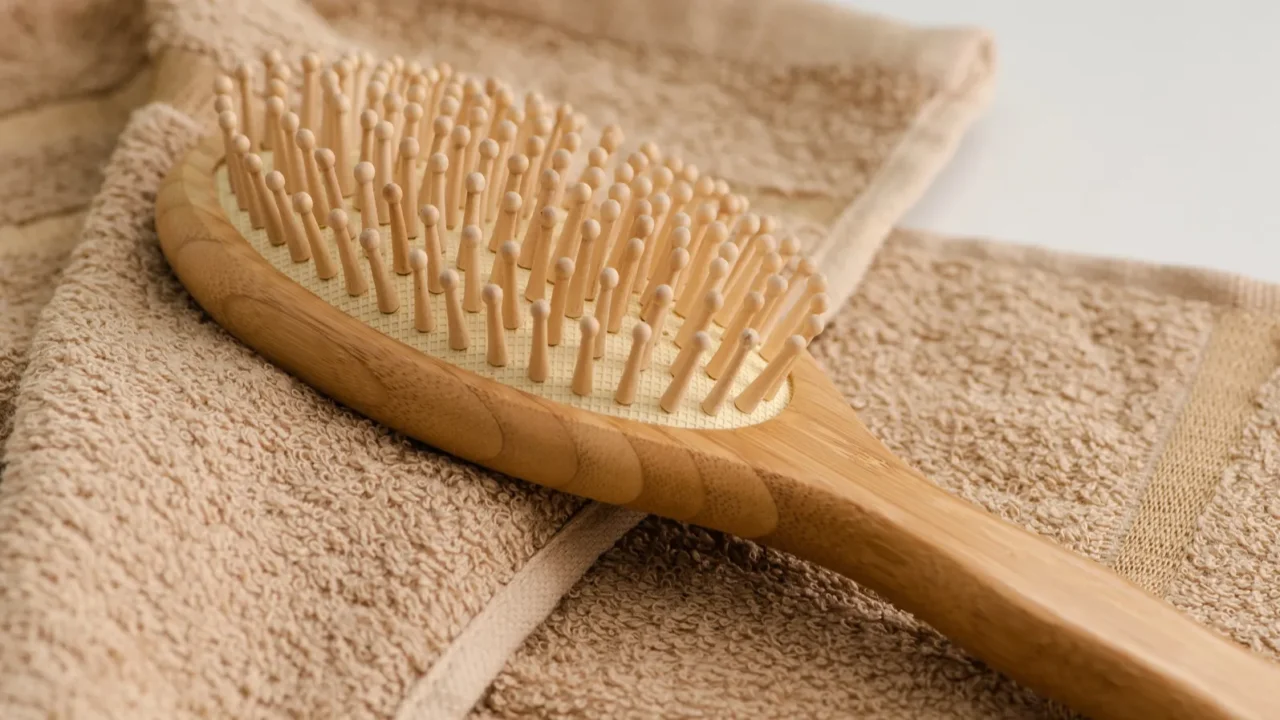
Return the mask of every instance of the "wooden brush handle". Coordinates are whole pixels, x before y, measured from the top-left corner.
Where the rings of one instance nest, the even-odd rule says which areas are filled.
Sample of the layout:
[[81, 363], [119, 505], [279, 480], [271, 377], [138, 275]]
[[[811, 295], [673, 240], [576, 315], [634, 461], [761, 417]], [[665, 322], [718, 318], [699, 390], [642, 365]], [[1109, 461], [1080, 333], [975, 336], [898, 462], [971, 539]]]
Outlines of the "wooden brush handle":
[[935, 487], [886, 453], [872, 464], [860, 458], [867, 471], [859, 477], [796, 480], [774, 476], [767, 481], [780, 510], [778, 528], [765, 542], [819, 563], [859, 581], [925, 621], [986, 662], [1037, 691], [1100, 718], [1280, 718], [1280, 667], [1222, 638], [1098, 564], [1007, 523]]

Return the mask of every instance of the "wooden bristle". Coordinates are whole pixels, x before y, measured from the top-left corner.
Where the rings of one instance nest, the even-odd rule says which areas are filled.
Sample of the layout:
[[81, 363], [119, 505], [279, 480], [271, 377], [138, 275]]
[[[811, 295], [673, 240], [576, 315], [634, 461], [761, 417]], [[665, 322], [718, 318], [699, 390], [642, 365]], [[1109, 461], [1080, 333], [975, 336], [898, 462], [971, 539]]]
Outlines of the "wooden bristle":
[[406, 235], [410, 238], [416, 238], [420, 233], [414, 201], [418, 194], [416, 186], [417, 180], [417, 158], [419, 151], [418, 139], [411, 137], [406, 137], [401, 141], [397, 158], [397, 168], [394, 182], [400, 185], [403, 191], [399, 200], [400, 212], [406, 224]]
[[449, 141], [450, 149], [448, 158], [449, 164], [449, 173], [445, 213], [447, 229], [452, 230], [457, 228], [461, 222], [464, 182], [466, 166], [466, 149], [471, 137], [471, 131], [464, 125], [455, 125]]
[[334, 144], [332, 151], [335, 155], [337, 172], [343, 196], [351, 196], [355, 191], [348, 137], [346, 130], [351, 107], [350, 101], [345, 97], [340, 97], [335, 100], [334, 115]]
[[357, 164], [353, 171], [357, 186], [358, 209], [360, 213], [362, 230], [372, 228], [376, 229], [380, 225], [377, 213], [377, 199], [374, 188], [374, 179], [376, 171], [371, 163], [362, 162]]
[[[531, 271], [525, 293], [526, 300], [532, 301], [544, 297], [550, 262], [552, 240], [551, 235], [558, 218], [555, 208], [548, 206], [543, 208], [537, 223], [538, 227], [532, 238], [526, 237], [526, 244], [532, 239], [534, 245], [529, 264]], [[524, 248], [522, 248], [521, 260], [524, 256]]]
[[451, 350], [465, 350], [469, 345], [469, 336], [464, 319], [459, 287], [460, 280], [458, 275], [453, 269], [447, 269], [440, 274], [440, 283], [444, 290], [448, 323], [448, 336]]
[[521, 314], [519, 306], [517, 281], [516, 260], [518, 253], [518, 247], [514, 241], [506, 241], [500, 246], [491, 282], [495, 282], [503, 288], [504, 294], [503, 317], [505, 328], [509, 330], [519, 329], [521, 325]]
[[752, 382], [739, 394], [734, 403], [739, 410], [745, 413], [753, 412], [766, 395], [769, 388], [786, 374], [806, 344], [804, 338], [798, 335], [791, 335], [784, 343], [780, 352]]
[[324, 185], [324, 181], [316, 157], [316, 148], [315, 137], [311, 130], [304, 128], [297, 131], [297, 146], [304, 169], [305, 181], [305, 190], [312, 198], [317, 216], [322, 219], [327, 218], [331, 206]]
[[262, 135], [258, 146], [263, 150], [273, 150], [278, 142], [280, 130], [280, 120], [286, 109], [283, 99], [269, 93], [264, 102], [265, 109], [264, 114], [264, 126]]
[[565, 187], [568, 177], [568, 172], [572, 159], [572, 153], [562, 148], [553, 153], [549, 169], [556, 170], [556, 183], [550, 198], [549, 204], [560, 207], [564, 201]]
[[554, 251], [554, 257], [577, 257], [581, 236], [582, 224], [590, 211], [591, 189], [584, 183], [577, 183], [569, 189], [566, 201], [569, 211]]
[[[614, 244], [620, 225], [619, 220], [621, 212], [620, 203], [614, 199], [610, 199], [601, 204], [600, 213], [601, 232], [593, 252], [591, 282], [587, 292], [588, 299], [595, 299], [598, 286], [599, 271], [603, 268]], [[624, 185], [619, 185], [624, 191], [629, 192]]]
[[529, 217], [532, 213], [530, 206], [534, 201], [536, 184], [541, 173], [541, 160], [546, 147], [544, 139], [535, 135], [530, 137], [526, 140], [522, 152], [529, 162], [528, 168], [523, 177], [520, 191], [526, 208], [525, 217]]
[[671, 170], [665, 167], [658, 167], [649, 174], [653, 177], [654, 193], [667, 194], [667, 190], [670, 189], [675, 180], [674, 175]]
[[318, 123], [320, 107], [319, 86], [319, 72], [321, 68], [321, 59], [316, 53], [306, 53], [301, 60], [303, 75], [301, 105], [301, 118], [302, 126], [308, 128], [319, 127]]
[[[511, 161], [516, 130], [516, 125], [509, 120], [501, 120], [495, 125], [493, 137], [498, 149], [494, 162], [494, 174], [489, 185], [488, 200], [486, 204], [486, 222], [492, 222], [500, 209], [501, 198], [510, 192], [518, 192], [518, 181], [514, 187], [508, 186]], [[496, 192], [501, 188], [501, 193]]]
[[725, 287], [726, 306], [717, 317], [717, 321], [723, 324], [742, 300], [746, 294], [762, 287], [767, 277], [777, 271], [780, 260], [776, 254], [776, 244], [772, 236], [762, 235], [755, 238], [747, 247], [733, 267]]
[[365, 87], [364, 104], [365, 112], [371, 112], [376, 115], [382, 112], [381, 102], [386, 92], [386, 87], [384, 82], [379, 77], [375, 77], [369, 81]]
[[641, 298], [641, 306], [647, 309], [657, 288], [662, 285], [674, 287], [680, 274], [689, 262], [689, 254], [683, 247], [677, 247], [668, 254], [665, 262], [657, 263], [659, 270], [653, 277]]
[[359, 239], [369, 265], [371, 275], [373, 280], [378, 310], [385, 314], [395, 313], [399, 308], [400, 302], [385, 261], [381, 251], [380, 233], [375, 227], [361, 231]]
[[691, 240], [689, 232], [690, 218], [686, 213], [677, 213], [673, 215], [668, 214], [666, 221], [662, 225], [654, 253], [654, 261], [649, 269], [645, 294], [646, 298], [651, 294], [650, 290], [655, 279], [664, 272], [664, 267], [659, 260], [670, 257], [671, 251], [677, 247], [687, 248]]
[[264, 51], [262, 58], [263, 63], [268, 77], [274, 77], [277, 71], [277, 67], [283, 62], [282, 52], [275, 48]]
[[225, 95], [229, 96], [234, 90], [234, 84], [232, 78], [228, 75], [220, 73], [214, 78], [213, 89], [215, 95]]
[[824, 314], [827, 310], [828, 299], [826, 295], [827, 283], [825, 276], [821, 274], [814, 274], [806, 281], [804, 290], [791, 307], [790, 311], [780, 320], [775, 322], [773, 330], [761, 352], [764, 359], [772, 359], [780, 349], [782, 344], [788, 336], [795, 333], [806, 316], [813, 313]]
[[428, 257], [428, 281], [430, 292], [438, 294], [444, 291], [440, 278], [445, 269], [443, 246], [439, 234], [439, 228], [440, 214], [436, 206], [429, 204], [423, 206], [419, 214], [424, 229], [425, 247]]
[[[498, 143], [491, 138], [486, 138], [479, 146], [479, 163], [477, 172], [484, 182], [480, 194], [476, 216], [475, 224], [480, 224], [488, 222], [486, 209], [489, 205], [488, 198], [489, 194], [497, 191], [495, 165], [499, 149]], [[464, 211], [464, 222], [466, 213]]]
[[620, 126], [612, 124], [602, 128], [599, 146], [607, 151], [609, 157], [613, 156], [625, 140], [625, 136]]
[[[800, 332], [788, 338], [801, 338], [806, 348], [816, 336], [822, 332], [825, 327], [825, 322], [821, 315], [814, 314], [807, 317], [801, 324]], [[785, 370], [774, 377], [765, 394], [764, 399], [771, 402], [781, 388], [786, 376]]]
[[423, 187], [420, 192], [419, 205], [429, 204], [439, 209], [443, 207], [447, 201], [447, 181], [446, 176], [449, 166], [449, 160], [445, 154], [438, 152], [430, 156], [423, 177]]
[[334, 264], [314, 213], [314, 201], [307, 192], [299, 192], [293, 196], [293, 207], [300, 217], [308, 248], [311, 256], [315, 261], [316, 272], [318, 277], [323, 280], [327, 280], [337, 275], [337, 269]]
[[707, 330], [710, 326], [714, 315], [723, 305], [723, 294], [718, 290], [713, 288], [707, 291], [697, 309], [682, 326], [675, 340], [675, 344], [682, 349], [686, 347], [694, 335]]
[[650, 267], [653, 262], [653, 258], [661, 239], [670, 207], [670, 197], [663, 193], [656, 193], [650, 201], [650, 214], [653, 219], [654, 226], [646, 240], [645, 251], [642, 255], [632, 287], [632, 293], [641, 292], [650, 275]]
[[[619, 282], [618, 272], [614, 268], [606, 267], [601, 271], [598, 283], [600, 289], [596, 304], [595, 315], [600, 324], [607, 325], [612, 309], [613, 296]], [[594, 349], [594, 357], [599, 358], [604, 356], [607, 332], [601, 332], [598, 337]]]
[[442, 98], [438, 108], [441, 117], [446, 117], [450, 119], [453, 125], [457, 125], [460, 114], [461, 104], [460, 100], [454, 95], [447, 94], [453, 86], [447, 86], [445, 90], [446, 96]]
[[285, 156], [284, 167], [288, 191], [293, 193], [306, 189], [305, 171], [300, 149], [297, 143], [300, 129], [300, 120], [296, 113], [290, 112], [285, 114], [282, 120], [282, 139], [285, 143], [285, 149], [283, 153], [277, 152], [277, 158], [281, 155]]
[[734, 312], [733, 316], [722, 337], [721, 345], [707, 366], [707, 374], [713, 378], [718, 378], [724, 371], [732, 357], [732, 343], [725, 340], [736, 337], [746, 329], [751, 329], [755, 317], [765, 303], [762, 293], [752, 291]]
[[498, 285], [490, 284], [485, 286], [482, 293], [486, 316], [486, 361], [490, 366], [499, 367], [507, 366], [508, 361], [505, 337], [501, 316], [502, 289]]
[[713, 387], [701, 404], [701, 408], [707, 415], [717, 415], [749, 353], [758, 343], [758, 335], [754, 329], [746, 329], [736, 336], [726, 334], [721, 347], [729, 346], [733, 348], [732, 353]]
[[466, 178], [463, 220], [464, 226], [479, 226], [481, 222], [481, 209], [482, 195], [487, 185], [484, 176], [478, 172], [472, 172]]
[[346, 291], [348, 295], [354, 297], [362, 295], [367, 292], [368, 286], [362, 270], [357, 260], [357, 253], [353, 245], [354, 241], [350, 234], [347, 215], [342, 209], [332, 209], [328, 219], [328, 225], [333, 231], [335, 242], [338, 249]]
[[[248, 159], [252, 152], [252, 143], [245, 134], [241, 133], [235, 136], [233, 143], [235, 153], [239, 159], [239, 165], [244, 179], [242, 184], [247, 200], [251, 226], [255, 229], [262, 229], [265, 225], [265, 212], [262, 207], [262, 199], [248, 170]], [[259, 157], [258, 162], [260, 173], [261, 161]]]
[[700, 331], [694, 334], [691, 340], [680, 353], [671, 368], [673, 377], [665, 392], [660, 399], [660, 408], [669, 413], [675, 412], [680, 406], [687, 388], [698, 369], [698, 361], [712, 345], [712, 341], [708, 333]]
[[628, 156], [627, 163], [638, 178], [643, 175], [648, 168], [649, 162], [648, 157], [641, 152], [637, 151]]
[[[760, 225], [757, 234], [775, 234], [778, 228], [778, 222], [776, 217], [771, 215], [760, 215]], [[742, 201], [746, 202], [745, 196]]]
[[398, 91], [392, 90], [385, 94], [383, 100], [383, 107], [382, 120], [390, 124], [393, 132], [390, 141], [392, 149], [397, 147], [403, 135], [404, 123], [403, 111], [404, 107], [404, 101], [402, 96]]
[[389, 183], [383, 187], [381, 195], [389, 210], [392, 253], [392, 265], [395, 273], [401, 275], [409, 274], [410, 270], [408, 263], [409, 242], [403, 210], [402, 202], [404, 193], [400, 186], [395, 183]]
[[532, 344], [527, 376], [536, 383], [546, 382], [549, 368], [548, 351], [548, 333], [547, 328], [550, 311], [548, 303], [544, 300], [538, 300], [533, 303], [530, 310], [533, 325], [532, 334]]
[[415, 248], [410, 252], [409, 261], [413, 278], [414, 308], [414, 325], [416, 330], [420, 332], [430, 332], [434, 330], [435, 324], [434, 317], [431, 311], [430, 294], [427, 281], [428, 265], [428, 254], [421, 248]]
[[595, 252], [595, 246], [600, 234], [600, 225], [595, 219], [588, 219], [583, 221], [581, 230], [574, 275], [570, 285], [568, 303], [566, 310], [566, 316], [573, 318], [582, 317], [587, 291], [588, 282], [592, 274], [592, 262]]
[[[702, 175], [694, 184], [694, 188], [695, 198], [699, 198], [705, 201], [715, 197], [716, 185], [715, 179], [708, 175]], [[714, 203], [710, 203], [713, 208], [718, 213], [718, 204]]]
[[506, 192], [501, 204], [501, 213], [498, 218], [489, 243], [489, 250], [495, 252], [504, 243], [513, 239], [518, 219], [518, 215], [521, 205], [521, 200], [519, 194], [514, 192]]
[[653, 303], [643, 320], [650, 325], [653, 331], [653, 341], [646, 346], [642, 359], [641, 365], [642, 369], [647, 369], [651, 365], [654, 346], [663, 339], [665, 324], [673, 299], [673, 293], [670, 286], [664, 284], [657, 288], [653, 297]]
[[609, 316], [608, 333], [617, 333], [621, 326], [621, 321], [628, 308], [630, 288], [644, 250], [643, 237], [632, 237], [626, 244], [621, 259], [618, 273], [619, 284], [615, 291], [615, 295]]
[[753, 322], [752, 327], [762, 334], [766, 324], [780, 308], [787, 289], [786, 279], [781, 274], [774, 274], [767, 277], [764, 290], [765, 305]]
[[634, 402], [636, 390], [640, 374], [643, 369], [643, 358], [652, 336], [652, 330], [646, 322], [640, 321], [633, 326], [631, 348], [625, 365], [623, 374], [616, 389], [614, 401], [622, 405], [630, 405]]
[[[492, 95], [493, 99], [493, 107], [490, 127], [487, 130], [487, 134], [491, 136], [496, 136], [499, 134], [497, 128], [504, 120], [508, 109], [511, 108], [514, 102], [514, 96], [509, 88], [503, 87]], [[514, 138], [514, 125], [513, 130], [510, 138]]]
[[[698, 222], [704, 222], [692, 235], [689, 248], [692, 258], [688, 271], [684, 273], [676, 286], [677, 312], [683, 316], [693, 301], [685, 302], [685, 291], [688, 286], [696, 291], [709, 265], [722, 245], [726, 242], [729, 230], [722, 224], [714, 221], [714, 209], [708, 205], [703, 207], [707, 212], [699, 211]], [[713, 219], [707, 220], [708, 214]]]
[[254, 75], [252, 67], [246, 62], [241, 62], [236, 68], [234, 73], [239, 95], [239, 115], [241, 122], [241, 131], [250, 141], [252, 148], [258, 147], [261, 139], [260, 130], [257, 124], [258, 112], [254, 90]]
[[[515, 153], [509, 157], [506, 163], [506, 173], [504, 181], [504, 196], [514, 193], [521, 198], [521, 206], [523, 209], [524, 199], [522, 193], [523, 183], [530, 164], [528, 157], [522, 153]], [[517, 227], [513, 225], [512, 232], [516, 232]]]
[[595, 317], [588, 316], [582, 318], [580, 322], [580, 343], [577, 354], [572, 383], [572, 391], [579, 396], [586, 396], [592, 394], [595, 355], [593, 351], [597, 334], [602, 335], [599, 323]]
[[465, 287], [463, 305], [465, 311], [469, 313], [479, 312], [481, 300], [482, 285], [484, 281], [481, 277], [482, 273], [482, 266], [480, 259], [482, 236], [480, 228], [474, 225], [465, 226], [461, 234], [457, 265], [458, 269], [465, 274]]
[[375, 129], [378, 123], [378, 117], [377, 112], [371, 109], [366, 109], [359, 115], [360, 133], [360, 146], [359, 161], [372, 164], [375, 160]]
[[240, 159], [234, 150], [234, 139], [237, 134], [238, 126], [238, 119], [234, 112], [230, 109], [231, 101], [229, 96], [223, 95], [218, 98], [219, 102], [227, 107], [219, 112], [217, 120], [222, 136], [224, 152], [227, 159], [228, 175], [228, 181], [237, 203], [237, 207], [242, 211], [247, 210], [249, 194], [246, 189], [247, 177], [240, 163]]
[[730, 243], [726, 243], [721, 247], [725, 249], [724, 255], [716, 258], [708, 265], [700, 285], [695, 286], [691, 284], [686, 293], [680, 300], [676, 307], [677, 314], [687, 318], [695, 308], [700, 298], [705, 297], [708, 291], [721, 289], [728, 274], [732, 257], [726, 259], [725, 255], [732, 256], [736, 254], [736, 248]]
[[655, 142], [651, 140], [647, 140], [640, 145], [639, 152], [645, 156], [651, 165], [659, 165], [662, 161], [662, 154], [659, 148]]
[[[789, 261], [799, 253], [800, 247], [799, 240], [793, 235], [788, 235], [779, 242], [778, 251], [786, 261]], [[767, 218], [772, 221], [772, 217]], [[762, 220], [762, 228], [764, 224]]]
[[569, 286], [575, 270], [575, 263], [569, 257], [561, 257], [556, 262], [554, 270], [554, 283], [550, 306], [550, 311], [548, 341], [550, 345], [555, 346], [560, 344], [561, 340], [563, 321], [568, 300]]
[[[530, 218], [521, 248], [519, 264], [522, 268], [533, 268], [534, 257], [537, 253], [543, 240], [541, 223]], [[557, 181], [558, 174], [553, 170], [547, 170], [539, 182], [536, 202], [538, 208], [554, 212], [554, 208], [549, 207], [550, 196]], [[531, 211], [525, 207], [525, 215], [530, 216]], [[552, 238], [548, 237], [545, 241], [550, 245]], [[522, 196], [522, 205], [528, 199]]]
[[[393, 181], [394, 171], [394, 127], [389, 121], [381, 120], [375, 128], [375, 187], [380, 188]], [[379, 195], [376, 199], [378, 222], [384, 224], [388, 222], [390, 216], [387, 202]]]
[[291, 202], [286, 192], [286, 185], [284, 177], [280, 172], [274, 170], [266, 177], [266, 185], [272, 196], [279, 219], [282, 237], [289, 250], [292, 261], [296, 263], [304, 262], [310, 258], [310, 252], [307, 246], [303, 232], [294, 215]]
[[483, 107], [473, 107], [468, 114], [468, 125], [470, 136], [465, 155], [466, 167], [468, 171], [476, 171], [479, 166], [479, 145], [485, 138], [484, 134], [487, 130], [489, 117], [487, 110]]
[[448, 141], [452, 133], [454, 125], [452, 118], [447, 115], [440, 115], [433, 120], [429, 137], [425, 145], [429, 156], [439, 153], [445, 153], [449, 150]]
[[753, 214], [747, 214], [740, 219], [733, 227], [733, 242], [744, 252], [748, 250], [748, 241], [759, 234], [760, 226], [760, 221], [759, 217]]

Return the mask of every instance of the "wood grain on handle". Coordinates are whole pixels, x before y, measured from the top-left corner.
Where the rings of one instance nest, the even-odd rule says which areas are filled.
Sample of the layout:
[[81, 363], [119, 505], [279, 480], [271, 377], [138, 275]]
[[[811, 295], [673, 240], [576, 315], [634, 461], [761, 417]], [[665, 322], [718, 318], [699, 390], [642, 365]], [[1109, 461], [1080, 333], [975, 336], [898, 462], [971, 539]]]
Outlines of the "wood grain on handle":
[[[1034, 689], [1096, 717], [1133, 718], [1280, 718], [1280, 667], [1226, 640], [1099, 564], [1001, 520], [933, 486], [887, 452], [869, 468], [865, 459], [849, 462], [844, 469], [810, 467], [817, 475], [766, 474], [766, 483], [779, 511], [778, 528], [758, 541], [805, 558], [854, 579], [912, 613], [990, 665]], [[857, 439], [860, 453], [874, 440]]]
[[562, 405], [498, 383], [413, 349], [329, 305], [277, 271], [226, 221], [212, 182], [222, 151], [212, 135], [172, 170], [157, 198], [157, 226], [164, 254], [188, 291], [216, 321], [252, 348], [326, 394], [381, 423], [465, 459], [547, 487], [752, 538], [831, 568], [881, 593], [1017, 681], [1099, 718], [1280, 718], [1280, 668], [1217, 636], [1102, 567], [946, 494], [912, 471], [873, 438], [807, 352], [800, 355], [791, 372], [792, 399], [782, 413], [767, 422], [734, 430], [706, 431], [654, 426]]

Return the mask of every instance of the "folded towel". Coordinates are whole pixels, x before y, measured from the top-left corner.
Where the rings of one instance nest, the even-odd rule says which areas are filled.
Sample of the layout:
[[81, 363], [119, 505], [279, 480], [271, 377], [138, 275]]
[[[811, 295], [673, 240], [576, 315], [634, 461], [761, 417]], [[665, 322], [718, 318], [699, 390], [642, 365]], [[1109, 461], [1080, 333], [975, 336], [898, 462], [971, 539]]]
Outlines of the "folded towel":
[[72, 246], [78, 241], [83, 212], [101, 182], [101, 170], [130, 111], [147, 100], [150, 84], [144, 71], [146, 26], [139, 3], [107, 3], [100, 0], [62, 0], [51, 3], [29, 3], [7, 7], [0, 25], [0, 47], [5, 48], [0, 67], [0, 191], [0, 469], [3, 465], [3, 444], [11, 426], [13, 397], [26, 360], [27, 346], [39, 312], [52, 294], [56, 275]]

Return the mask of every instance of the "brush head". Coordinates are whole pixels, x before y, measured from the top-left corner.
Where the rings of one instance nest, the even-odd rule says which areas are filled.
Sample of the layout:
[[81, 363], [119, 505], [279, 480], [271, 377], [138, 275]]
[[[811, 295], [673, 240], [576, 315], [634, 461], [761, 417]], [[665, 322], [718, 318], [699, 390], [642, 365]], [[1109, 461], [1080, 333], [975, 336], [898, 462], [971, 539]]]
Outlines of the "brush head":
[[[820, 331], [827, 306], [824, 280], [811, 260], [799, 256], [799, 244], [790, 233], [779, 244], [777, 219], [748, 212], [749, 203], [726, 184], [647, 140], [625, 153], [625, 135], [617, 125], [603, 127], [597, 144], [583, 148], [584, 117], [566, 103], [552, 108], [535, 92], [518, 102], [502, 84], [486, 85], [446, 68], [384, 63], [368, 84], [365, 97], [347, 97], [337, 78], [353, 70], [307, 55], [298, 66], [329, 79], [323, 99], [330, 115], [341, 105], [359, 108], [359, 124], [339, 147], [360, 148], [360, 134], [393, 147], [392, 167], [379, 168], [380, 155], [337, 162], [333, 128], [301, 128], [283, 93], [267, 101], [299, 148], [314, 158], [322, 173], [347, 169], [343, 197], [327, 196], [329, 210], [322, 238], [343, 261], [343, 272], [363, 275], [356, 283], [321, 279], [312, 262], [294, 262], [285, 247], [272, 245], [232, 197], [230, 177], [221, 179], [222, 207], [247, 241], [275, 267], [328, 303], [434, 358], [524, 392], [599, 413], [688, 428], [724, 428], [758, 424], [778, 414], [789, 403], [790, 385], [745, 413], [731, 401], [770, 366], [762, 352], [772, 341], [786, 358], [793, 342], [806, 342]], [[380, 177], [395, 181], [373, 189], [379, 204], [414, 203], [414, 222], [392, 227], [384, 214], [378, 227], [362, 226], [380, 214], [360, 214], [361, 230], [349, 249], [348, 211], [359, 210], [360, 194], [346, 195]], [[265, 172], [268, 191], [284, 187], [288, 170], [268, 154], [244, 156], [247, 172]], [[298, 178], [299, 192], [283, 213], [312, 213], [314, 196], [327, 191]], [[218, 117], [221, 130], [232, 135], [230, 150], [239, 152], [238, 121], [229, 109]], [[413, 303], [419, 282], [458, 301]], [[387, 272], [371, 268], [369, 255], [380, 255]], [[414, 312], [435, 313], [427, 322], [415, 321]], [[403, 186], [404, 168], [414, 187]], [[229, 90], [229, 77], [214, 90]]]

